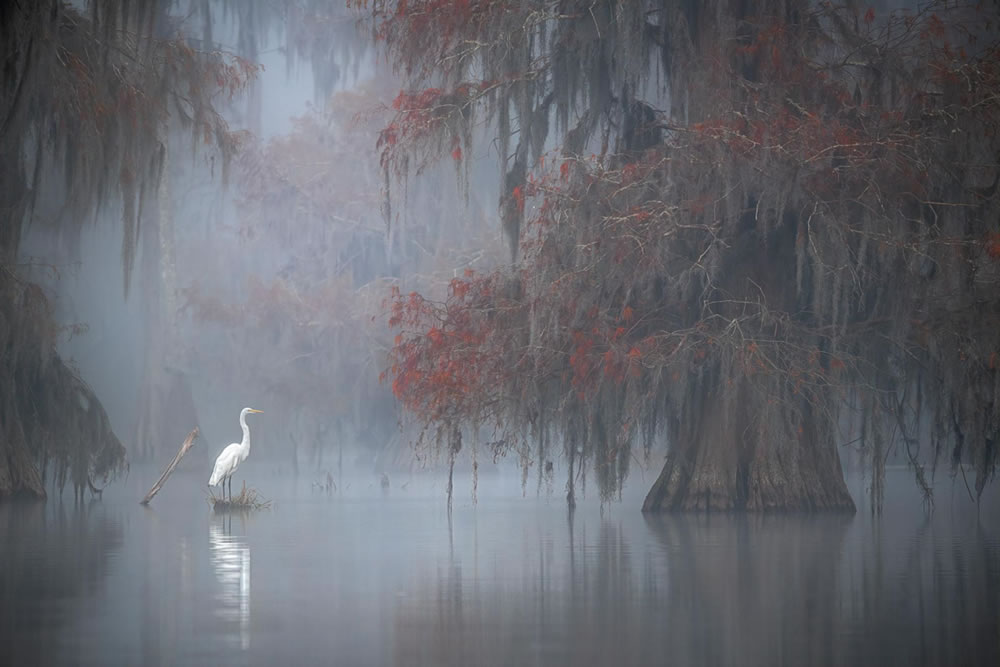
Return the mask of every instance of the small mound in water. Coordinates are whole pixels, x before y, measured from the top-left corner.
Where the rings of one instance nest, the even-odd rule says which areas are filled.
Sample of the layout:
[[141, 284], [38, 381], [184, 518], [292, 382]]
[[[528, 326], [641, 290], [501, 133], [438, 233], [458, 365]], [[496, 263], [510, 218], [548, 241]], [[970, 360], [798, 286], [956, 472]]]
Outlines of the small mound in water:
[[211, 489], [210, 492], [210, 500], [213, 506], [214, 511], [221, 512], [237, 510], [241, 511], [266, 509], [270, 507], [271, 501], [264, 499], [257, 490], [251, 488], [247, 488], [244, 482], [240, 493], [231, 499], [224, 499], [224, 497], [216, 497]]

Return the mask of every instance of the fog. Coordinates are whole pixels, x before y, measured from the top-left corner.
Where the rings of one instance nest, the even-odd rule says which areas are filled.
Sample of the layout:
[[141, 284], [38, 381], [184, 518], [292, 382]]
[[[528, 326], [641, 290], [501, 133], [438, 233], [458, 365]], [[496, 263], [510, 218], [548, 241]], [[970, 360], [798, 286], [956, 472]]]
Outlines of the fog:
[[[391, 225], [383, 215], [385, 188], [374, 151], [378, 128], [400, 84], [384, 61], [378, 66], [359, 13], [336, 8], [332, 18], [349, 43], [315, 62], [288, 42], [292, 25], [280, 13], [254, 34], [220, 3], [209, 8], [215, 46], [248, 58], [236, 45], [251, 45], [261, 68], [245, 92], [226, 100], [220, 109], [230, 128], [245, 141], [224, 178], [220, 155], [194, 147], [181, 129], [170, 140], [170, 158], [157, 203], [168, 219], [142, 228], [136, 261], [138, 275], [123, 298], [121, 209], [109, 205], [70, 243], [48, 225], [29, 225], [23, 239], [21, 260], [37, 264], [31, 275], [46, 288], [58, 325], [68, 328], [59, 340], [59, 352], [77, 368], [102, 402], [133, 463], [169, 460], [189, 429], [199, 425], [203, 435], [184, 466], [204, 470], [227, 443], [239, 440], [238, 412], [247, 404], [264, 410], [267, 417], [256, 420], [253, 462], [274, 470], [302, 472], [318, 479], [334, 467], [374, 476], [387, 469], [409, 472], [433, 464], [417, 462], [410, 444], [417, 434], [400, 429], [401, 418], [387, 386], [379, 382], [390, 331], [368, 321], [381, 316], [387, 283], [441, 289], [457, 269], [487, 268], [500, 257], [500, 230], [489, 208], [497, 196], [488, 151], [467, 160], [468, 196], [463, 196], [447, 163], [407, 185], [405, 194], [393, 194], [406, 209]], [[206, 28], [202, 17], [175, 10], [180, 30], [198, 39]], [[301, 141], [323, 144], [316, 154], [303, 154]], [[261, 179], [270, 179], [276, 189], [258, 198]], [[153, 431], [139, 432], [143, 419], [153, 419]], [[307, 311], [297, 310], [288, 300], [308, 301]], [[325, 194], [350, 196], [349, 200], [317, 199]], [[335, 179], [309, 191], [311, 180]], [[149, 400], [164, 402], [150, 415]], [[327, 160], [308, 174], [313, 159]], [[300, 170], [289, 184], [287, 169]], [[411, 242], [397, 240], [402, 234], [414, 234]], [[362, 331], [342, 331], [360, 324]]]
[[463, 489], [450, 512], [441, 501], [444, 477], [422, 474], [404, 489], [396, 479], [388, 492], [359, 478], [340, 495], [255, 467], [246, 475], [268, 493], [274, 505], [261, 512], [212, 512], [198, 471], [179, 472], [147, 509], [135, 503], [156, 467], [134, 466], [127, 480], [108, 488], [101, 500], [78, 506], [54, 501], [26, 512], [11, 505], [0, 506], [0, 527], [4, 532], [0, 636], [12, 661], [51, 664], [272, 664], [277, 661], [428, 665], [536, 663], [562, 665], [657, 664], [665, 653], [689, 664], [788, 664], [879, 665], [890, 656], [910, 664], [993, 664], [1000, 653], [996, 638], [998, 543], [995, 511], [970, 516], [968, 497], [943, 492], [934, 516], [913, 513], [919, 494], [902, 471], [892, 472], [883, 521], [869, 515], [640, 515], [623, 503], [601, 509], [596, 500], [584, 501], [568, 516], [561, 498], [521, 499], [515, 489], [484, 479], [476, 506]]
[[263, 0], [41, 1], [0, 10], [0, 49], [6, 58], [0, 99], [0, 261], [0, 664], [696, 665], [1000, 664], [1000, 448], [1000, 250], [998, 9], [941, 2], [616, 3]]

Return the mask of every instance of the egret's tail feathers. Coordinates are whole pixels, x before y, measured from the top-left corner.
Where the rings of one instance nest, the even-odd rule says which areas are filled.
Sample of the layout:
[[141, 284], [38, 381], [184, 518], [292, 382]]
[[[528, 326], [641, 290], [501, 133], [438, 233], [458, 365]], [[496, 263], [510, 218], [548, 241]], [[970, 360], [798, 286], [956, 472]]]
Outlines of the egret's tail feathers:
[[213, 472], [207, 484], [212, 487], [217, 486], [221, 480], [221, 476], [217, 472]]

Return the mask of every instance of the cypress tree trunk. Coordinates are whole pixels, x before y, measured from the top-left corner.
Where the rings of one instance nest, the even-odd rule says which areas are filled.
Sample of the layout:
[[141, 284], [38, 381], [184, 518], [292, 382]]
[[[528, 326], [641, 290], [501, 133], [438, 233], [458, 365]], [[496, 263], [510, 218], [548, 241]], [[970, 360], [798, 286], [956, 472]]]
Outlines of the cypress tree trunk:
[[823, 435], [827, 429], [818, 429], [812, 406], [804, 400], [768, 405], [767, 397], [748, 384], [743, 382], [733, 399], [739, 407], [724, 407], [726, 398], [716, 395], [701, 401], [696, 422], [677, 429], [679, 438], [672, 438], [672, 446], [662, 471], [642, 504], [644, 512], [701, 510], [710, 511], [828, 510], [855, 511], [855, 506], [846, 487], [835, 442]]
[[171, 360], [177, 357], [176, 302], [176, 261], [174, 249], [174, 231], [170, 203], [169, 149], [164, 148], [161, 177], [158, 188], [156, 224], [147, 226], [143, 244], [143, 251], [147, 258], [143, 265], [143, 288], [147, 313], [148, 345], [141, 384], [136, 432], [134, 445], [140, 458], [148, 459], [154, 456], [159, 444], [165, 442], [172, 443], [182, 439], [190, 425], [197, 423], [196, 411], [190, 386], [185, 375], [171, 367]]

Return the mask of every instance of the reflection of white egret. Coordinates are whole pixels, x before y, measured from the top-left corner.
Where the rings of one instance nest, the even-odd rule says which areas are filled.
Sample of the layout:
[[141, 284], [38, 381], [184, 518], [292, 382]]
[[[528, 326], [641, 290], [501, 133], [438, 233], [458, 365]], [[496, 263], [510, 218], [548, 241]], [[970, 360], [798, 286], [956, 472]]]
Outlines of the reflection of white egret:
[[231, 501], [232, 497], [231, 490], [231, 479], [239, 465], [248, 457], [250, 449], [250, 438], [249, 429], [246, 423], [246, 415], [252, 413], [261, 413], [262, 411], [247, 407], [240, 412], [240, 423], [243, 433], [243, 437], [241, 443], [232, 443], [225, 448], [216, 460], [208, 485], [213, 487], [223, 482], [223, 498], [225, 494], [225, 480], [229, 480], [229, 496]]
[[222, 592], [218, 599], [223, 603], [220, 615], [227, 620], [238, 622], [240, 631], [240, 643], [243, 650], [249, 649], [250, 593], [250, 553], [249, 546], [242, 537], [234, 536], [221, 525], [211, 524], [210, 529], [210, 545], [213, 563], [217, 578], [222, 588]]

